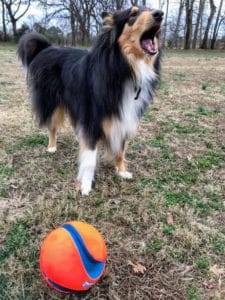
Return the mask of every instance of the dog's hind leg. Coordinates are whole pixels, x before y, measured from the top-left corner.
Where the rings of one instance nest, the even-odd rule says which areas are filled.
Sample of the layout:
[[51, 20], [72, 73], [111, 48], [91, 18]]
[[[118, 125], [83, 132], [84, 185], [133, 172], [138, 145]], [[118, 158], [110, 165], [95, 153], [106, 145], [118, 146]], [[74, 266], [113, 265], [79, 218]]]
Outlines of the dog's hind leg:
[[82, 195], [88, 195], [91, 190], [94, 177], [95, 170], [97, 158], [97, 147], [91, 148], [86, 144], [84, 140], [81, 140], [80, 143], [79, 167], [79, 169], [77, 179], [80, 185]]
[[132, 173], [127, 171], [125, 156], [125, 143], [124, 143], [122, 148], [115, 156], [115, 161], [116, 171], [119, 176], [126, 179], [131, 179], [133, 177]]
[[49, 131], [49, 141], [47, 150], [49, 153], [53, 153], [56, 152], [57, 148], [57, 132], [59, 128], [63, 125], [64, 119], [64, 108], [62, 107], [58, 107], [54, 112], [51, 119], [49, 126], [48, 125]]

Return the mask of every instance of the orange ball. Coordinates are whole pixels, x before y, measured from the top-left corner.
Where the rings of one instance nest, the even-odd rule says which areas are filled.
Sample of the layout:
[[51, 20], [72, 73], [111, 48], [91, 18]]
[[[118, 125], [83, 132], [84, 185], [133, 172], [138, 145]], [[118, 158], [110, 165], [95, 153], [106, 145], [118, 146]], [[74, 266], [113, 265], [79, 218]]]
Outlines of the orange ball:
[[56, 229], [49, 233], [43, 242], [40, 253], [40, 269], [44, 278], [50, 286], [58, 291], [69, 294], [81, 291], [85, 291], [92, 287], [101, 277], [105, 269], [107, 253], [105, 242], [100, 233], [92, 225], [82, 222], [77, 222], [77, 221], [65, 223], [62, 227]]

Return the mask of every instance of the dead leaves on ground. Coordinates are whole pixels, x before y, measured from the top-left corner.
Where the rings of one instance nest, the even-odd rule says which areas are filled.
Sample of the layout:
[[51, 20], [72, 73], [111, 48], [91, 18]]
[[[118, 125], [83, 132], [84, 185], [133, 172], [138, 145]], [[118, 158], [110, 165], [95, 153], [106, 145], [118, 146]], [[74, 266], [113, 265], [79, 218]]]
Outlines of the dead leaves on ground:
[[129, 260], [128, 263], [129, 266], [131, 266], [134, 272], [134, 273], [139, 274], [144, 274], [146, 270], [146, 267], [139, 263], [134, 263]]
[[224, 269], [223, 268], [219, 268], [218, 265], [214, 264], [216, 265], [213, 265], [210, 269], [211, 272], [215, 275], [219, 277], [223, 275], [224, 273]]
[[174, 223], [174, 219], [172, 214], [173, 213], [169, 211], [167, 214], [167, 224], [169, 225], [173, 225]]

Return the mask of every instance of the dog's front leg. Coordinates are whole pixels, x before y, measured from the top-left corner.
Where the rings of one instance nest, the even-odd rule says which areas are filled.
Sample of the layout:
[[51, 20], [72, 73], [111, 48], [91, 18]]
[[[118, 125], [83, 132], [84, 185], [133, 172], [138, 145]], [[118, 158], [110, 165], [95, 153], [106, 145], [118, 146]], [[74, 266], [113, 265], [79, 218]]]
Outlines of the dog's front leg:
[[80, 142], [80, 150], [79, 165], [79, 169], [77, 179], [80, 184], [81, 188], [81, 194], [84, 195], [88, 195], [91, 190], [95, 171], [97, 155], [97, 146], [93, 149], [92, 149], [82, 142], [81, 144]]
[[116, 171], [119, 176], [126, 179], [131, 179], [133, 177], [132, 173], [127, 171], [125, 156], [125, 142], [121, 150], [115, 156], [115, 161]]

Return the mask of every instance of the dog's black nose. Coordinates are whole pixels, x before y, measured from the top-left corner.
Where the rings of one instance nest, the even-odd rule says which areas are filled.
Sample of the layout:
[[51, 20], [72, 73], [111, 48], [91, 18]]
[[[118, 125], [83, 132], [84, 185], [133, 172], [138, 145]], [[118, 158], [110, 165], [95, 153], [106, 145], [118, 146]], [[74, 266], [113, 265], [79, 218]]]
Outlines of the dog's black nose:
[[164, 12], [160, 10], [156, 10], [154, 11], [153, 12], [153, 17], [154, 17], [156, 21], [162, 21], [164, 13]]

